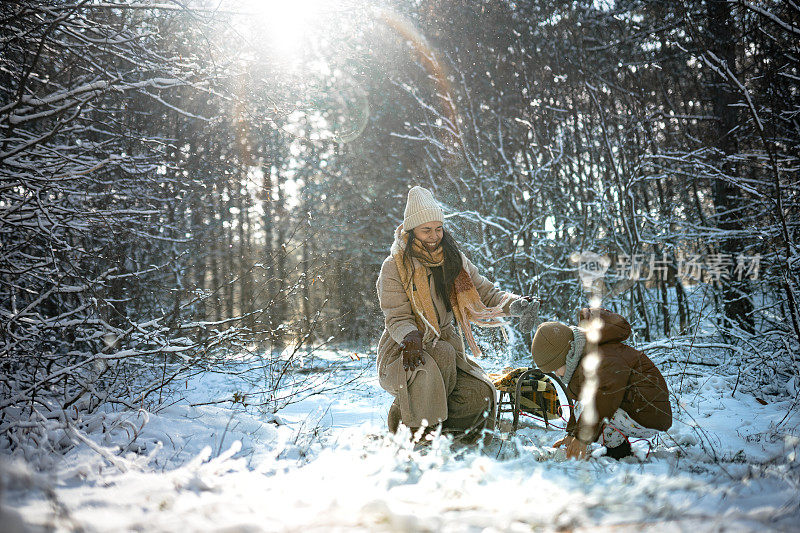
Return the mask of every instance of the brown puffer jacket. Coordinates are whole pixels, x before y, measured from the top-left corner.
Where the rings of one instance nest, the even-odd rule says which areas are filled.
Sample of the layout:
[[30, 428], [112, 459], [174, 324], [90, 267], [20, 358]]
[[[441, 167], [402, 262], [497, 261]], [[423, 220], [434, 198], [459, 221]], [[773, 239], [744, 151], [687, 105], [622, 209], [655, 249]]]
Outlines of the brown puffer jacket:
[[[593, 308], [582, 310], [580, 315], [583, 320], [598, 318], [602, 320], [597, 348], [599, 359], [597, 369], [597, 389], [593, 399], [597, 415], [596, 420], [588, 421], [586, 405], [577, 422], [572, 416], [567, 427], [567, 433], [586, 443], [593, 442], [597, 439], [602, 428], [602, 420], [613, 416], [617, 409], [621, 408], [637, 422], [645, 427], [662, 431], [667, 430], [672, 424], [672, 416], [667, 385], [661, 373], [655, 365], [644, 353], [622, 343], [631, 334], [631, 327], [623, 317], [605, 309]], [[586, 372], [581, 362], [568, 383], [567, 391], [573, 400], [578, 400], [587, 381]], [[588, 354], [594, 348], [588, 340], [584, 354]]]

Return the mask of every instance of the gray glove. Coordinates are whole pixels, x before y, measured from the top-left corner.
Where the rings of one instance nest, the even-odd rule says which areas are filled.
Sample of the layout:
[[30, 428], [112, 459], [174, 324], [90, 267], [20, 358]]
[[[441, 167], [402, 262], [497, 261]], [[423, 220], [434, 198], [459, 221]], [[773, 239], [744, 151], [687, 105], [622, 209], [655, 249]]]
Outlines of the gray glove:
[[539, 322], [538, 314], [541, 301], [537, 298], [532, 298], [529, 300], [526, 298], [519, 298], [510, 304], [508, 313], [512, 316], [520, 317], [520, 330], [526, 334], [533, 331]]

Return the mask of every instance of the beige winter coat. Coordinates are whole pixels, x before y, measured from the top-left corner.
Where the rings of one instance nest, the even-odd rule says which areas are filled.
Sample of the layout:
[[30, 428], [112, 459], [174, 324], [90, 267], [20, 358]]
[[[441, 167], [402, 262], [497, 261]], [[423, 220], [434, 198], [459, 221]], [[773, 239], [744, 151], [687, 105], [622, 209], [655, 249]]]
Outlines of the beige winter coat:
[[[454, 328], [454, 314], [448, 311], [443, 299], [434, 288], [431, 271], [414, 258], [414, 268], [427, 270], [433, 303], [438, 317], [442, 338], [437, 339], [429, 329], [423, 339], [423, 356], [426, 363], [412, 371], [403, 370], [400, 344], [407, 334], [418, 329], [416, 325], [409, 300], [402, 285], [394, 257], [390, 255], [383, 263], [376, 287], [380, 305], [385, 317], [385, 328], [379, 341], [377, 363], [380, 385], [387, 391], [396, 396], [400, 407], [402, 421], [409, 427], [417, 427], [425, 423], [434, 424], [448, 419], [448, 397], [442, 377], [429, 354], [438, 342], [449, 342], [456, 350], [456, 367], [486, 384], [491, 391], [489, 425], [493, 427], [496, 398], [496, 391], [489, 377], [477, 363], [465, 354], [461, 333]], [[483, 303], [488, 307], [496, 306], [509, 294], [500, 290], [478, 272], [477, 268], [462, 254], [462, 264], [469, 275]], [[504, 309], [508, 314], [508, 304], [519, 297], [513, 296]]]

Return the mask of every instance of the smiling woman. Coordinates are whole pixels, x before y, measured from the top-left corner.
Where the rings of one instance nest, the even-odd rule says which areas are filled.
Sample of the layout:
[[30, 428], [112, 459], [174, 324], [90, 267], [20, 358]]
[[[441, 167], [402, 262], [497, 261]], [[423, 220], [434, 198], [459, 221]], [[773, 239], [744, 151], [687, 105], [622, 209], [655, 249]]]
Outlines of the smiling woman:
[[484, 277], [459, 249], [455, 241], [443, 228], [444, 212], [429, 190], [416, 186], [409, 190], [403, 222], [396, 230], [390, 254], [384, 262], [376, 285], [379, 302], [385, 318], [385, 328], [378, 345], [377, 362], [380, 386], [396, 397], [386, 418], [390, 431], [396, 432], [401, 422], [411, 429], [441, 427], [468, 442], [475, 441], [485, 429], [494, 429], [495, 390], [491, 381], [478, 363], [466, 355], [462, 332], [474, 356], [480, 356], [481, 352], [471, 332], [470, 323], [485, 326], [501, 325], [500, 317], [516, 313], [516, 303], [524, 298], [498, 289]]
[[443, 237], [443, 225], [439, 222], [435, 221], [416, 226], [413, 230], [414, 237], [419, 241], [427, 248], [429, 252], [434, 252], [439, 246]]

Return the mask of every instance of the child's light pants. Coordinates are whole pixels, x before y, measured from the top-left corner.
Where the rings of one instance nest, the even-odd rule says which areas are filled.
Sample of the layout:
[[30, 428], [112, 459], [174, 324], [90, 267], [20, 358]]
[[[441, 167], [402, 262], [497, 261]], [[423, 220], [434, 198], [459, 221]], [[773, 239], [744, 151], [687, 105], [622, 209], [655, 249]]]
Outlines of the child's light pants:
[[602, 433], [603, 445], [608, 448], [612, 448], [621, 445], [627, 438], [635, 438], [650, 439], [656, 435], [657, 430], [646, 428], [635, 421], [622, 409], [617, 409], [613, 416], [605, 425]]

